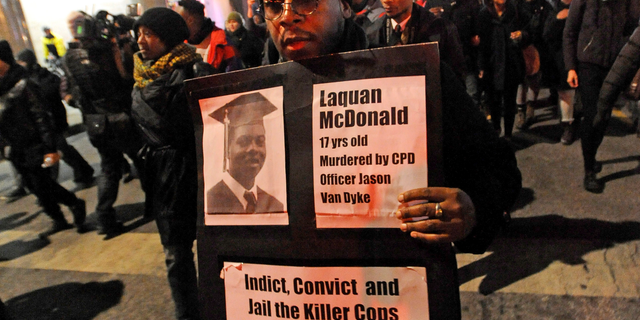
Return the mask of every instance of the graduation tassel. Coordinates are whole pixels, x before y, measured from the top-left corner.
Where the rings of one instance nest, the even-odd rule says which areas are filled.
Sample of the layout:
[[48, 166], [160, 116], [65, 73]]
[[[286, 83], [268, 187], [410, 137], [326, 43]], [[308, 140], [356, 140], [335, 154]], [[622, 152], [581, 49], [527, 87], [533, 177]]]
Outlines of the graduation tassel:
[[225, 108], [224, 113], [225, 111], [224, 119], [223, 124], [224, 122], [224, 151], [223, 168], [223, 172], [227, 172], [229, 169], [229, 127], [230, 121], [228, 117], [228, 114], [229, 110]]

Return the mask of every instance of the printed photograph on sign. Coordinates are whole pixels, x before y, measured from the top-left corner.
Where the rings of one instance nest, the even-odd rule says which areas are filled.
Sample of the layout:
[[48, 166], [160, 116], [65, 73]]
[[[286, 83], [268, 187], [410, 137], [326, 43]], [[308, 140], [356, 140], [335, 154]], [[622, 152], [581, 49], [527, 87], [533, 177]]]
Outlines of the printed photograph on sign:
[[225, 262], [221, 275], [224, 279], [226, 308], [226, 319], [319, 319], [330, 320], [353, 319], [399, 320], [404, 319], [429, 319], [428, 289], [426, 279], [426, 269], [422, 267], [299, 267]]
[[407, 76], [315, 84], [313, 90], [313, 150], [314, 172], [314, 200], [318, 228], [398, 228], [401, 222], [393, 216], [399, 205], [397, 198], [400, 193], [412, 189], [428, 186], [426, 97], [424, 76]]
[[283, 91], [281, 86], [267, 89], [199, 100], [203, 122], [203, 157], [205, 225], [279, 225], [288, 224], [284, 135], [283, 108]]

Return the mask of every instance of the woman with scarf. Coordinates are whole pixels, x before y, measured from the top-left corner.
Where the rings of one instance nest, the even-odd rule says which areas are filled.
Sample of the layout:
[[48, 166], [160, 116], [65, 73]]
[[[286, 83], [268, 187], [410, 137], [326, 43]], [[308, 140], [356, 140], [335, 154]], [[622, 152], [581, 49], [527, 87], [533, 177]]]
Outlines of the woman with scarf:
[[194, 130], [183, 82], [198, 75], [205, 75], [197, 69], [204, 65], [192, 46], [183, 43], [189, 36], [189, 31], [185, 22], [178, 13], [166, 8], [153, 8], [146, 11], [136, 22], [133, 29], [137, 32], [140, 51], [134, 55], [134, 88], [132, 94], [132, 118], [145, 139], [145, 145], [139, 154], [144, 164], [145, 176], [146, 207], [155, 217], [165, 254], [169, 283], [176, 309], [176, 319], [199, 319], [196, 273], [192, 249], [196, 234], [196, 218], [197, 184], [196, 153]]

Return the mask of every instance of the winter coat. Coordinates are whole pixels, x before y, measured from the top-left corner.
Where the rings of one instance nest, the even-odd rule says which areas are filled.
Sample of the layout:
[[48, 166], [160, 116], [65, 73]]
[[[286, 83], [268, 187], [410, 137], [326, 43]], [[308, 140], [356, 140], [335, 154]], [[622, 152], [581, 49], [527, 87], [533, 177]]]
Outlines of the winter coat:
[[262, 54], [264, 47], [264, 42], [246, 29], [245, 27], [241, 26], [234, 32], [226, 31], [228, 42], [239, 50], [240, 56], [245, 68], [256, 67], [261, 65], [262, 58]]
[[572, 0], [563, 36], [563, 40], [565, 67], [568, 70], [577, 70], [579, 62], [589, 63], [608, 68], [612, 65], [621, 49], [627, 40], [626, 36], [630, 35], [637, 24], [639, 14], [630, 3], [636, 0]]
[[611, 110], [620, 93], [628, 87], [640, 67], [640, 24], [635, 30], [624, 47], [623, 47], [605, 79], [602, 87], [600, 93], [597, 106], [598, 112], [593, 125], [604, 130], [611, 116]]
[[[498, 90], [504, 90], [505, 83], [514, 81], [520, 83], [524, 80], [525, 68], [522, 49], [531, 43], [529, 37], [527, 26], [529, 19], [518, 11], [517, 7], [509, 0], [507, 0], [505, 12], [499, 18], [493, 6], [485, 6], [478, 15], [478, 34], [480, 38], [480, 42], [478, 62], [478, 69], [484, 71], [483, 78], [491, 89]], [[521, 30], [522, 38], [517, 42], [510, 39], [510, 33]]]
[[18, 163], [27, 167], [40, 167], [45, 154], [56, 152], [55, 137], [52, 121], [47, 112], [36, 84], [28, 80], [26, 72], [21, 66], [14, 64], [5, 76], [0, 79], [0, 136], [10, 144], [11, 150], [10, 157], [14, 163]]
[[162, 244], [165, 246], [191, 243], [195, 238], [198, 181], [197, 176], [195, 135], [187, 98], [184, 89], [184, 81], [197, 75], [192, 63], [180, 67], [161, 76], [143, 88], [135, 87], [132, 92], [132, 119], [146, 141], [146, 145], [139, 154], [144, 162], [144, 177], [147, 211], [155, 214]]
[[561, 90], [569, 90], [571, 88], [566, 81], [567, 77], [567, 73], [564, 62], [563, 49], [563, 33], [567, 19], [557, 19], [557, 14], [561, 11], [568, 8], [570, 6], [565, 4], [560, 0], [557, 0], [555, 8], [548, 16], [544, 27], [543, 38], [546, 42], [552, 58], [553, 58], [555, 70], [548, 72], [553, 72], [552, 76], [548, 85], [555, 87]]

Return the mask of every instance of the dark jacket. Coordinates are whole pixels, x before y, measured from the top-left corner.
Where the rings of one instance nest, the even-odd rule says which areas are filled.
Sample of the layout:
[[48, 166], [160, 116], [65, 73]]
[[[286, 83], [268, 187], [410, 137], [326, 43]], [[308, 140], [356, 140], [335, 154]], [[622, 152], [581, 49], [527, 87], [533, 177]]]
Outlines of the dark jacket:
[[[522, 49], [530, 44], [529, 34], [526, 28], [528, 19], [520, 14], [514, 4], [511, 0], [507, 0], [506, 5], [506, 10], [499, 18], [493, 6], [485, 6], [480, 12], [478, 16], [478, 34], [480, 38], [480, 43], [478, 63], [479, 70], [484, 70], [484, 78], [493, 89], [498, 90], [503, 90], [505, 82], [512, 81], [519, 83], [524, 79], [525, 71], [524, 60], [522, 54]], [[515, 42], [510, 39], [510, 34], [515, 31], [521, 31], [522, 37], [520, 41]]]
[[6, 75], [0, 79], [0, 136], [9, 143], [12, 152], [9, 156], [13, 162], [28, 167], [39, 167], [45, 154], [56, 152], [55, 135], [51, 119], [46, 111], [42, 98], [39, 94], [37, 85], [27, 79], [27, 74], [24, 68], [14, 63]]
[[184, 81], [193, 77], [197, 74], [192, 63], [178, 67], [169, 73], [161, 76], [143, 88], [134, 87], [132, 94], [132, 119], [146, 141], [146, 146], [141, 150], [140, 155], [144, 162], [144, 186], [147, 210], [155, 214], [162, 244], [166, 246], [191, 243], [195, 239], [197, 194], [198, 183], [197, 175], [195, 137], [193, 124], [184, 88]]
[[53, 121], [54, 129], [59, 133], [63, 133], [68, 128], [67, 115], [65, 107], [60, 96], [60, 87], [61, 79], [53, 73], [37, 64], [34, 64], [29, 71], [29, 79], [39, 86], [45, 105], [47, 111]]
[[[484, 252], [494, 237], [505, 224], [504, 213], [510, 211], [521, 189], [521, 176], [514, 153], [506, 141], [499, 138], [483, 114], [476, 106], [455, 74], [447, 64], [441, 62], [440, 69], [442, 94], [443, 148], [445, 186], [459, 188], [467, 193], [473, 201], [476, 211], [477, 225], [468, 237], [456, 243], [458, 249], [465, 252], [480, 253]], [[366, 37], [363, 30], [347, 19], [343, 40], [335, 53], [359, 50], [366, 46]], [[344, 40], [360, 39], [360, 42]]]
[[264, 42], [246, 29], [244, 26], [240, 26], [235, 32], [226, 31], [227, 37], [227, 41], [236, 48], [237, 48], [240, 54], [240, 57], [245, 68], [256, 67], [261, 65], [262, 58], [262, 54], [264, 47]]
[[620, 93], [625, 90], [633, 79], [640, 66], [640, 26], [638, 26], [633, 33], [613, 64], [601, 88], [597, 106], [598, 112], [593, 125], [601, 130], [605, 130], [611, 115], [612, 108]]
[[565, 28], [563, 41], [565, 66], [567, 70], [576, 70], [579, 62], [591, 63], [603, 67], [610, 67], [613, 63], [626, 41], [626, 36], [630, 35], [637, 24], [638, 14], [630, 5], [632, 0], [572, 0]]
[[[430, 42], [438, 42], [441, 59], [450, 65], [461, 80], [463, 79], [466, 73], [466, 68], [461, 41], [456, 27], [450, 20], [438, 18], [426, 9], [413, 2], [412, 7], [411, 17], [402, 35], [402, 44], [414, 44]], [[389, 42], [389, 37], [393, 29], [391, 19], [386, 14], [378, 32], [378, 41], [370, 44], [373, 46], [386, 46]]]
[[571, 89], [566, 81], [567, 77], [567, 73], [564, 62], [563, 49], [563, 33], [566, 22], [566, 19], [557, 19], [557, 14], [564, 9], [568, 9], [569, 5], [564, 4], [561, 0], [556, 0], [556, 4], [554, 9], [548, 16], [544, 26], [543, 35], [543, 39], [546, 41], [548, 49], [553, 59], [555, 70], [551, 71], [553, 75], [550, 79], [549, 85], [561, 90], [567, 90]]
[[131, 89], [134, 84], [130, 74], [125, 78], [121, 75], [113, 55], [111, 42], [92, 39], [86, 39], [81, 43], [75, 43], [75, 46], [71, 46], [64, 58], [67, 77], [77, 105], [82, 110], [83, 115], [92, 114], [118, 113], [123, 112], [128, 113], [131, 105]]

